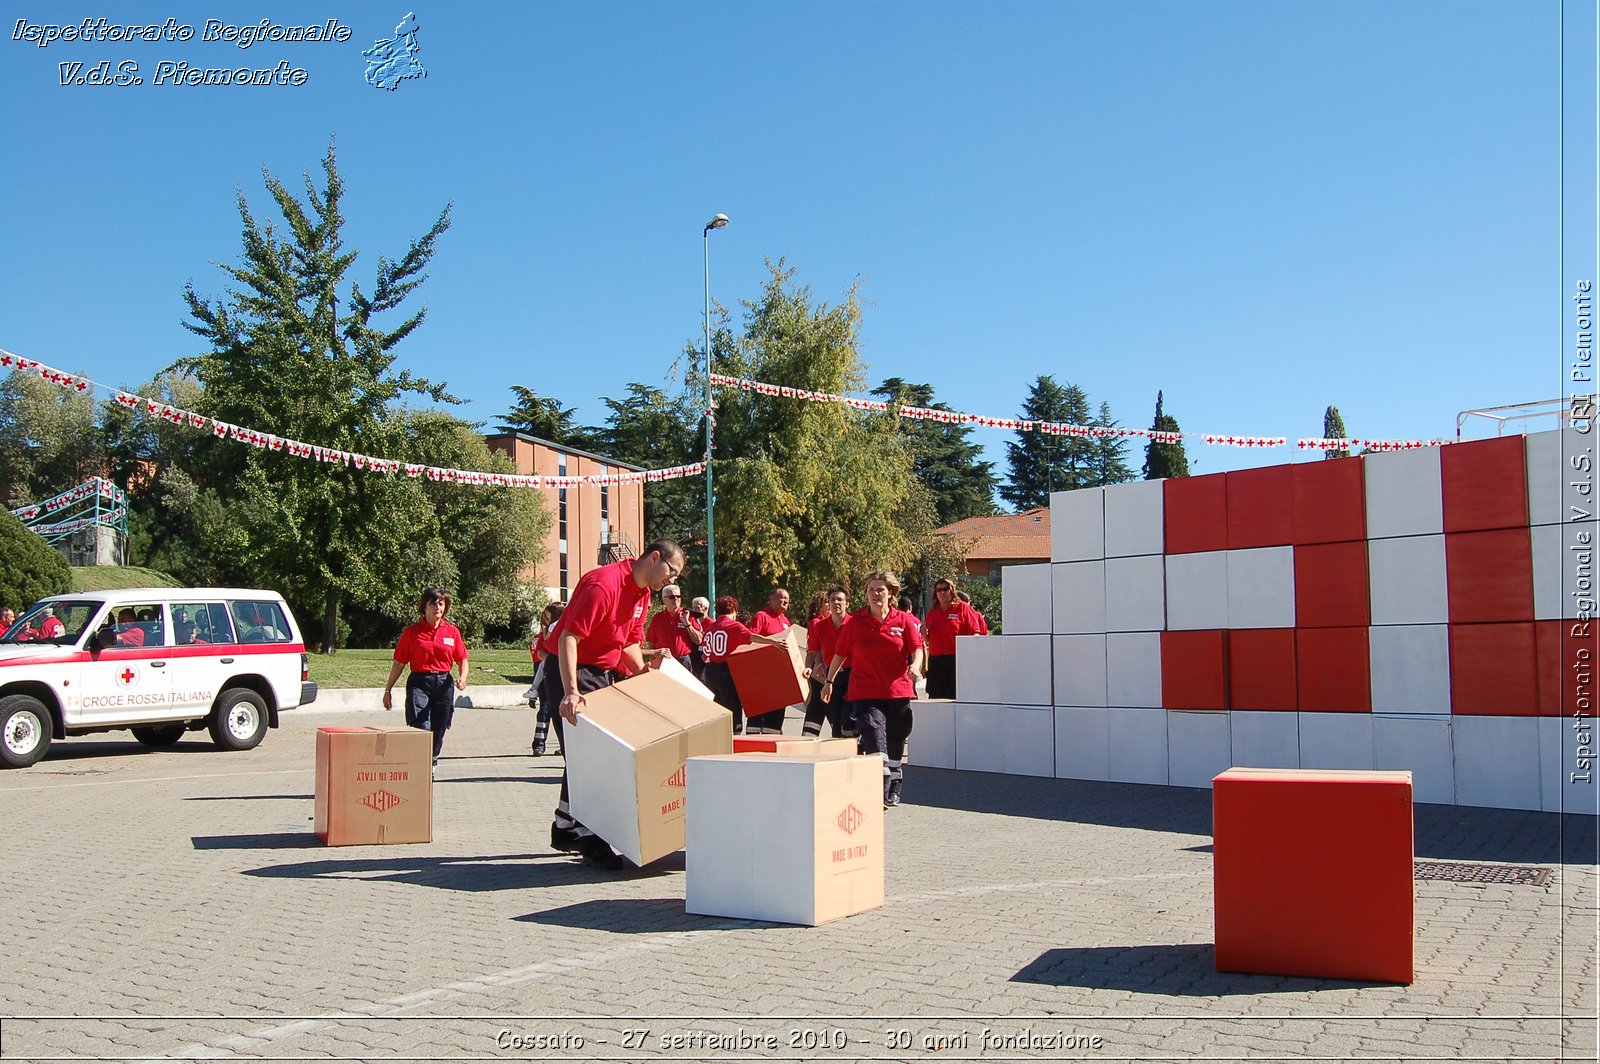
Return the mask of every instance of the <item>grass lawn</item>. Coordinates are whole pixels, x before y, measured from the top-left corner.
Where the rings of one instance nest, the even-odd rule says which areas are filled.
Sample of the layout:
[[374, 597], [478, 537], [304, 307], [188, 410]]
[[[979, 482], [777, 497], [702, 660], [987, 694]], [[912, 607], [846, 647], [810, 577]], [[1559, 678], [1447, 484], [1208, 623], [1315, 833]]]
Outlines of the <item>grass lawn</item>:
[[92, 566], [75, 567], [71, 571], [71, 590], [75, 592], [91, 592], [150, 587], [176, 587], [180, 584], [166, 573], [139, 567]]
[[[324, 688], [381, 688], [386, 681], [393, 658], [393, 650], [389, 649], [342, 649], [333, 655], [311, 654], [309, 658], [310, 678]], [[470, 660], [469, 686], [477, 684], [531, 684], [533, 676], [533, 666], [528, 650], [524, 647], [507, 649], [472, 649]], [[405, 682], [403, 673], [399, 685]]]

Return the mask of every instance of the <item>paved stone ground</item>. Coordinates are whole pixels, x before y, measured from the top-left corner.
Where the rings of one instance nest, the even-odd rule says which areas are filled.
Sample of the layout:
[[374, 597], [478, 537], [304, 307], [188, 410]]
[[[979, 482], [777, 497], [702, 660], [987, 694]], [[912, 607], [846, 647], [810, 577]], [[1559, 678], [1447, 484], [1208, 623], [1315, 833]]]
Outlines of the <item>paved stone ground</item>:
[[886, 907], [815, 929], [686, 916], [681, 855], [620, 876], [593, 871], [546, 846], [560, 760], [529, 758], [527, 711], [458, 712], [436, 785], [435, 842], [413, 846], [326, 849], [311, 834], [314, 728], [320, 724], [395, 723], [381, 714], [296, 712], [253, 753], [223, 754], [195, 735], [170, 752], [148, 752], [123, 737], [68, 741], [32, 770], [0, 773], [8, 839], [0, 869], [7, 946], [0, 958], [0, 1058], [19, 1061], [173, 1059], [708, 1059], [971, 1060], [1596, 1059], [1596, 899], [1594, 819], [1420, 805], [1416, 815], [1418, 858], [1536, 864], [1556, 869], [1545, 887], [1417, 882], [1417, 980], [1412, 987], [1215, 973], [1211, 956], [1210, 799], [1201, 791], [909, 769], [906, 805], [889, 813]]

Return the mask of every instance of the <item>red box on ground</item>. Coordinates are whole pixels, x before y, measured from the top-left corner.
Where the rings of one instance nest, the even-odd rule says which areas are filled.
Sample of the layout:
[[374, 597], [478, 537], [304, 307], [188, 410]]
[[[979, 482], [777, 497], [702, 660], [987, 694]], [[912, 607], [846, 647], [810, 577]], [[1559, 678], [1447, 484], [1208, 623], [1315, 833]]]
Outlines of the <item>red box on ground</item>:
[[1217, 971], [1408, 983], [1414, 978], [1414, 936], [1412, 774], [1408, 771], [1348, 771], [1232, 768], [1213, 778], [1215, 957]]
[[1298, 702], [1300, 711], [1341, 712], [1371, 712], [1370, 646], [1368, 628], [1346, 628], [1303, 628], [1296, 631], [1296, 653]]
[[1235, 629], [1229, 631], [1226, 643], [1228, 666], [1227, 688], [1230, 708], [1236, 710], [1292, 711], [1299, 707], [1296, 679], [1295, 630], [1286, 628], [1270, 629]]
[[1452, 713], [1465, 715], [1536, 716], [1539, 706], [1534, 625], [1530, 623], [1449, 625], [1450, 673]]
[[766, 734], [762, 735], [734, 735], [732, 753], [767, 753], [806, 756], [853, 756], [858, 744], [856, 739], [785, 736], [781, 735]]
[[1294, 529], [1294, 544], [1306, 544], [1366, 540], [1364, 476], [1364, 467], [1361, 458], [1351, 457], [1309, 461], [1292, 466]]
[[1370, 623], [1369, 578], [1367, 543], [1363, 541], [1295, 545], [1294, 553], [1295, 622], [1300, 627], [1364, 627]]
[[408, 728], [323, 727], [316, 733], [313, 831], [329, 846], [431, 842], [431, 779], [432, 733]]
[[1227, 632], [1220, 630], [1198, 630], [1194, 631], [1165, 631], [1161, 633], [1162, 706], [1168, 709], [1220, 710], [1228, 708], [1226, 685]]
[[783, 634], [787, 642], [782, 645], [753, 643], [736, 650], [728, 656], [729, 669], [746, 716], [751, 717], [805, 702], [808, 696], [807, 684], [803, 675], [806, 644], [805, 631], [797, 626], [790, 626]]
[[1448, 608], [1448, 618], [1451, 624], [1533, 621], [1533, 585], [1530, 528], [1524, 527], [1491, 531], [1447, 533], [1445, 538]]
[[1292, 468], [1285, 465], [1225, 472], [1226, 497], [1227, 549], [1243, 549], [1287, 545], [1293, 543], [1294, 525]]
[[1174, 478], [1163, 480], [1164, 543], [1166, 554], [1206, 552], [1226, 549], [1228, 535], [1226, 473], [1217, 473], [1202, 476]]
[[1600, 623], [1580, 620], [1547, 620], [1534, 623], [1538, 712], [1541, 716], [1573, 716], [1581, 708], [1585, 719], [1593, 715], [1596, 666], [1600, 659]]
[[1459, 443], [1440, 448], [1444, 532], [1458, 532], [1516, 528], [1528, 525], [1527, 475], [1524, 436], [1519, 435]]

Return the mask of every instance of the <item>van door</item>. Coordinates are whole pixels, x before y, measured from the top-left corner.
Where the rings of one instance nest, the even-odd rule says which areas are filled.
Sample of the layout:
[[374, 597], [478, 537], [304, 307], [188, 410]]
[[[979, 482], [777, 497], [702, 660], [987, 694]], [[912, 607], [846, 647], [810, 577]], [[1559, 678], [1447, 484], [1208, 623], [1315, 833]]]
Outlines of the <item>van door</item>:
[[173, 708], [193, 720], [208, 714], [219, 690], [230, 674], [236, 671], [232, 649], [235, 639], [225, 604], [220, 601], [171, 603], [172, 621], [171, 678]]
[[89, 660], [81, 667], [84, 685], [81, 723], [91, 726], [183, 719], [173, 708], [168, 616], [163, 602], [112, 606], [101, 620]]

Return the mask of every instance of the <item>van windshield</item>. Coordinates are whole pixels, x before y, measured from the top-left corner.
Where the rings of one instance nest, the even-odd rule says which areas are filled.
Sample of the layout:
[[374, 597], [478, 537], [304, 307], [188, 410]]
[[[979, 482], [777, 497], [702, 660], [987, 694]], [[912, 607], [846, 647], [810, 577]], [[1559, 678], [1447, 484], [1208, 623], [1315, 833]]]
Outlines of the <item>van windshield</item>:
[[0, 638], [0, 644], [41, 643], [56, 645], [76, 645], [91, 621], [103, 606], [103, 602], [92, 600], [54, 599], [36, 603], [18, 617]]

